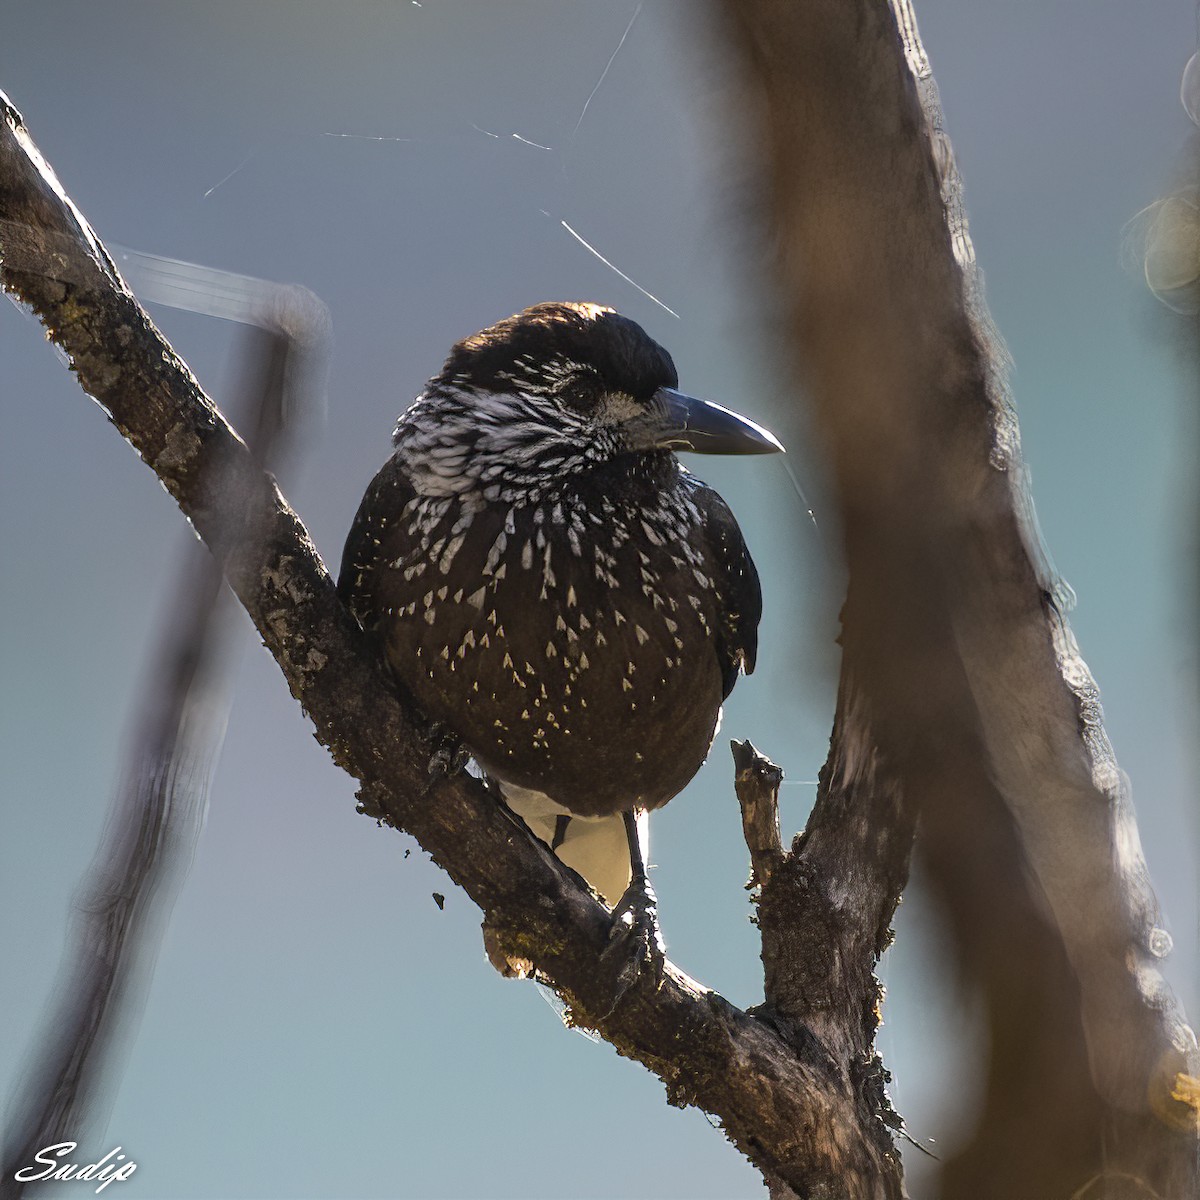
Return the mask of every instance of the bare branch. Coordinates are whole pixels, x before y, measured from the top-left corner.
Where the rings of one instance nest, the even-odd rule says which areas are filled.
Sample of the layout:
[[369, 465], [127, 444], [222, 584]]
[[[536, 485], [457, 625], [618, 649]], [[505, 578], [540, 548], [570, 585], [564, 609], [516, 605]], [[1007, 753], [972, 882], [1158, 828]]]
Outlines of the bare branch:
[[748, 740], [731, 742], [735, 768], [735, 787], [742, 813], [744, 836], [750, 853], [752, 869], [751, 887], [761, 887], [767, 883], [774, 869], [783, 859], [778, 810], [778, 790], [783, 778], [783, 770], [760, 754]]
[[836, 713], [830, 755], [821, 775], [816, 803], [806, 828], [786, 853], [780, 846], [777, 800], [782, 771], [746, 742], [733, 744], [737, 788], [756, 889], [756, 922], [761, 932], [765, 985], [763, 1013], [811, 1036], [826, 1056], [827, 1069], [838, 1076], [859, 1107], [859, 1126], [874, 1139], [882, 1170], [878, 1185], [884, 1195], [902, 1196], [901, 1168], [889, 1131], [902, 1126], [885, 1093], [888, 1075], [873, 1047], [880, 1016], [882, 989], [874, 975], [875, 964], [891, 940], [890, 921], [907, 878], [915, 816], [894, 780], [881, 771], [855, 690], [844, 680]]
[[646, 977], [618, 1002], [617, 970], [600, 968], [612, 917], [561, 863], [473, 779], [429, 772], [432, 750], [416, 714], [406, 711], [376, 652], [338, 601], [331, 580], [298, 518], [126, 289], [111, 260], [40, 158], [15, 110], [0, 96], [0, 258], [4, 287], [34, 311], [67, 354], [80, 381], [156, 473], [208, 544], [336, 762], [361, 781], [361, 811], [409, 831], [481, 908], [506, 953], [530, 959], [567, 1001], [576, 1022], [594, 1027], [624, 1055], [640, 1060], [663, 1079], [671, 1104], [694, 1104], [719, 1116], [730, 1139], [771, 1179], [803, 1196], [899, 1196], [898, 1173], [885, 1133], [862, 1127], [860, 1105], [819, 1044], [802, 1029], [742, 1012], [668, 964], [659, 989]]

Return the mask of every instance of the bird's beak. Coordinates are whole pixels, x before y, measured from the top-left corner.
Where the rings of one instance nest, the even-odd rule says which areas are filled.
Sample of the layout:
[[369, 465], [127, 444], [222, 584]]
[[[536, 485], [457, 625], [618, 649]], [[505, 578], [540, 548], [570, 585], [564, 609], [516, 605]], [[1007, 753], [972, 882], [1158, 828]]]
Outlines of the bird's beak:
[[654, 394], [662, 414], [661, 423], [655, 430], [655, 448], [675, 449], [710, 454], [754, 454], [784, 452], [784, 447], [772, 433], [749, 419], [717, 404], [690, 396], [668, 387], [662, 387]]

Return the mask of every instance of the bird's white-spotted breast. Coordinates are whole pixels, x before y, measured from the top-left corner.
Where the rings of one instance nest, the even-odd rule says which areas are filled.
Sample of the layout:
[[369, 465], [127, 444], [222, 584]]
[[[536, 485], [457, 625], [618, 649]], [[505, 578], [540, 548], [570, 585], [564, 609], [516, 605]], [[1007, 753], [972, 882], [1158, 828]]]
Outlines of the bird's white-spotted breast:
[[338, 589], [365, 628], [377, 637], [397, 678], [426, 712], [458, 733], [491, 777], [543, 797], [579, 817], [601, 817], [658, 807], [684, 788], [708, 753], [722, 704], [740, 673], [753, 669], [760, 604], [757, 576], [736, 521], [718, 494], [681, 468], [675, 450], [753, 455], [781, 448], [767, 431], [723, 407], [679, 393], [671, 357], [632, 321], [595, 304], [536, 304], [454, 345], [443, 368], [396, 424], [393, 455], [369, 486], [346, 544]]
[[385, 609], [387, 656], [425, 710], [457, 730], [490, 775], [541, 792], [582, 816], [632, 807], [656, 808], [676, 794], [697, 771], [711, 743], [723, 695], [714, 633], [724, 599], [714, 578], [716, 565], [704, 551], [705, 520], [693, 497], [698, 486], [668, 453], [558, 479], [533, 501], [493, 509], [468, 495], [412, 497], [382, 540], [386, 556], [375, 587]]

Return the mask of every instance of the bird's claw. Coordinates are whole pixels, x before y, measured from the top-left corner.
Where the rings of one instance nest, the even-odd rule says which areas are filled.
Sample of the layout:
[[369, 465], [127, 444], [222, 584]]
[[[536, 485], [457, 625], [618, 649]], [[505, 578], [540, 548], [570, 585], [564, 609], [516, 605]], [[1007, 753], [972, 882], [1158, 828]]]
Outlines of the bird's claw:
[[456, 775], [464, 769], [470, 757], [470, 753], [457, 734], [447, 725], [441, 722], [433, 721], [426, 727], [425, 734], [432, 751], [427, 768], [429, 774]]
[[646, 876], [641, 874], [634, 876], [615, 909], [608, 944], [602, 954], [602, 962], [619, 964], [616, 980], [616, 993], [612, 1011], [616, 1008], [630, 988], [645, 975], [651, 979], [655, 991], [661, 983], [665, 962], [665, 948], [659, 927], [656, 895]]

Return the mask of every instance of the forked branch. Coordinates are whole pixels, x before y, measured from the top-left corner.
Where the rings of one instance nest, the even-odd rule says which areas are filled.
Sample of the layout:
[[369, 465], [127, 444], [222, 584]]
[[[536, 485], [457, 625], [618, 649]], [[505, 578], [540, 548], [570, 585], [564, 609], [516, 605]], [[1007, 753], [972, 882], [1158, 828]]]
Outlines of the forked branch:
[[376, 653], [337, 599], [332, 581], [298, 518], [125, 286], [109, 257], [38, 154], [16, 111], [5, 101], [0, 137], [0, 255], [3, 287], [36, 314], [68, 356], [82, 387], [108, 412], [117, 428], [153, 469], [208, 545], [336, 762], [359, 780], [362, 811], [410, 832], [480, 907], [507, 951], [528, 958], [569, 1004], [575, 1021], [595, 1028], [623, 1054], [640, 1060], [663, 1079], [671, 1104], [695, 1104], [718, 1116], [729, 1137], [772, 1181], [801, 1195], [900, 1196], [899, 1167], [885, 1130], [849, 1084], [849, 1074], [809, 1032], [780, 1014], [756, 1015], [739, 1010], [669, 964], [657, 991], [646, 977], [618, 1001], [616, 972], [600, 966], [612, 917], [566, 868], [474, 780], [429, 771], [431, 752], [419, 714], [406, 711]]

